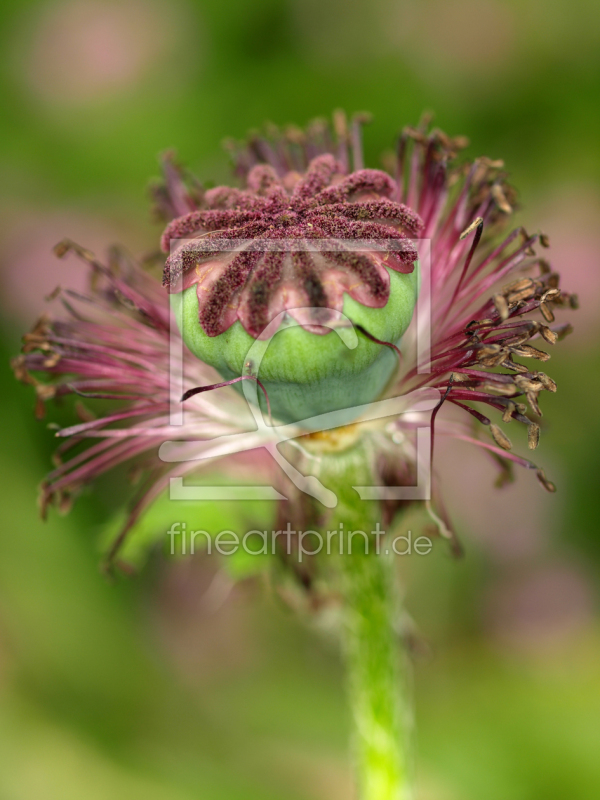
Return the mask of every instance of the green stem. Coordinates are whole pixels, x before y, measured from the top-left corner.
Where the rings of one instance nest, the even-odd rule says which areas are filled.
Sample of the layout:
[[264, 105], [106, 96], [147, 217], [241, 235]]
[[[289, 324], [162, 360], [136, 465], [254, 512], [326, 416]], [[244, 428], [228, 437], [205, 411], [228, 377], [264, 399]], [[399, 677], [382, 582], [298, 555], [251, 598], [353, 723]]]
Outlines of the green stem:
[[[383, 537], [372, 534], [381, 518], [381, 508], [377, 502], [361, 500], [352, 486], [369, 484], [368, 456], [360, 445], [350, 451], [322, 458], [320, 475], [328, 485], [333, 486], [340, 501], [332, 516], [346, 531], [343, 552], [335, 557], [339, 569], [344, 605], [344, 652], [346, 660], [349, 698], [353, 722], [353, 746], [360, 800], [410, 800], [413, 796], [411, 785], [408, 754], [409, 706], [407, 701], [405, 660], [397, 625], [401, 611], [400, 595], [391, 545]], [[349, 531], [365, 531], [366, 537], [359, 535], [351, 536]]]
[[406, 691], [398, 636], [394, 623], [399, 613], [399, 605], [392, 559], [389, 555], [361, 552], [354, 549], [352, 553], [340, 557], [345, 605], [345, 652], [348, 675], [348, 688], [354, 727], [354, 752], [356, 763], [360, 800], [408, 800], [412, 795], [409, 784], [407, 746], [407, 724]]

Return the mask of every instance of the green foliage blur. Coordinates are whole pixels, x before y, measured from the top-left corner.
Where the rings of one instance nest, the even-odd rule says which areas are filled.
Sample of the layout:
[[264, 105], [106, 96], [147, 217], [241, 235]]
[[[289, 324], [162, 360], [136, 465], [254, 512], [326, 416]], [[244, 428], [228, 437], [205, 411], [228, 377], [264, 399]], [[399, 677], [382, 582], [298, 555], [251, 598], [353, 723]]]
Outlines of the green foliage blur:
[[[598, 610], [600, 433], [594, 399], [600, 395], [600, 5], [589, 0], [237, 0], [5, 0], [0, 6], [0, 215], [2, 292], [0, 509], [0, 800], [192, 800], [335, 800], [352, 796], [342, 675], [334, 639], [295, 616], [250, 563], [236, 563], [233, 577], [211, 558], [173, 559], [157, 548], [137, 575], [110, 582], [99, 570], [101, 549], [129, 494], [123, 480], [110, 476], [82, 495], [69, 515], [38, 519], [35, 488], [52, 463], [53, 433], [35, 419], [32, 391], [15, 383], [8, 362], [54, 286], [81, 279], [77, 267], [52, 259], [51, 246], [67, 235], [101, 254], [115, 240], [141, 255], [155, 248], [160, 229], [150, 218], [146, 190], [160, 152], [172, 147], [203, 181], [225, 181], [229, 164], [220, 143], [264, 122], [304, 124], [337, 108], [374, 113], [365, 134], [367, 159], [373, 167], [401, 128], [433, 109], [436, 124], [451, 134], [468, 134], [471, 154], [503, 158], [520, 195], [519, 222], [550, 234], [552, 259], [568, 288], [580, 293], [582, 309], [574, 316], [575, 334], [556, 349], [547, 370], [559, 384], [558, 394], [544, 398], [547, 418], [537, 459], [560, 488], [556, 496], [545, 495], [530, 474], [518, 475], [517, 485], [496, 491], [468, 448], [442, 454], [454, 516], [468, 555], [456, 563], [438, 541], [430, 558], [408, 557], [401, 562], [416, 641], [414, 664], [418, 800], [596, 800], [600, 795], [600, 634]], [[269, 526], [273, 508], [228, 509], [207, 503], [187, 512], [214, 529]], [[163, 506], [139, 536], [169, 527], [169, 512]], [[64, 407], [46, 421], [67, 419]]]

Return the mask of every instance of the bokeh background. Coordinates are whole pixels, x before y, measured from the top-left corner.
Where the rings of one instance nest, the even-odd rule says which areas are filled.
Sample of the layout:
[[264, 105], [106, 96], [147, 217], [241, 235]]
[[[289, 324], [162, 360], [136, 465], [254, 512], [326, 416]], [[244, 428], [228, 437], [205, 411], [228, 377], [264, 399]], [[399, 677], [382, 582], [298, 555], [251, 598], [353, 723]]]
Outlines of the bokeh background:
[[[229, 167], [219, 142], [268, 121], [302, 124], [337, 107], [374, 113], [364, 138], [372, 167], [404, 124], [415, 124], [427, 108], [448, 133], [469, 135], [472, 154], [504, 159], [520, 194], [522, 222], [550, 233], [552, 261], [581, 300], [573, 335], [554, 351], [549, 369], [560, 391], [543, 399], [548, 419], [537, 458], [560, 489], [547, 496], [528, 473], [515, 486], [493, 491], [493, 473], [467, 448], [443, 452], [447, 492], [468, 557], [456, 563], [439, 544], [430, 557], [403, 559], [407, 603], [421, 643], [414, 661], [419, 800], [596, 800], [600, 795], [600, 632], [598, 607], [600, 430], [597, 411], [600, 383], [600, 6], [593, 0], [125, 0], [5, 0], [0, 6], [0, 195], [2, 347], [0, 494], [0, 800], [192, 800], [334, 800], [351, 797], [342, 671], [332, 636], [293, 614], [251, 564], [237, 563], [237, 583], [214, 558], [170, 559], [156, 549], [137, 576], [110, 582], [98, 571], [102, 542], [128, 492], [112, 477], [81, 498], [69, 516], [38, 520], [35, 488], [50, 464], [53, 434], [33, 417], [33, 395], [13, 381], [8, 364], [24, 332], [43, 309], [43, 296], [58, 284], [83, 286], [84, 272], [73, 261], [57, 262], [50, 247], [66, 235], [100, 254], [114, 241], [141, 255], [154, 248], [159, 230], [149, 215], [146, 191], [160, 152], [171, 146], [204, 181], [225, 180]], [[229, 509], [206, 504], [195, 512], [217, 529], [270, 519], [272, 507]], [[162, 505], [139, 535], [165, 530], [175, 516]]]

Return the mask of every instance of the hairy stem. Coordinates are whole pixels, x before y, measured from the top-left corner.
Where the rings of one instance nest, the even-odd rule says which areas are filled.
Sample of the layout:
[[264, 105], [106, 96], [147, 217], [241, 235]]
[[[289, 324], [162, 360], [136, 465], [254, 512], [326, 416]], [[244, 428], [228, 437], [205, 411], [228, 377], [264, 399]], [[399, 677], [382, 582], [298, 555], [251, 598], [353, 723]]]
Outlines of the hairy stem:
[[359, 552], [353, 547], [353, 552], [341, 557], [345, 607], [345, 652], [348, 676], [348, 688], [354, 727], [354, 752], [356, 763], [360, 800], [408, 800], [411, 796], [409, 785], [407, 749], [407, 724], [406, 695], [398, 637], [394, 624], [399, 610], [392, 559], [389, 555]]
[[344, 653], [346, 662], [348, 691], [353, 723], [353, 749], [360, 800], [410, 800], [413, 796], [411, 787], [408, 748], [410, 717], [407, 695], [405, 660], [398, 629], [401, 605], [393, 554], [385, 536], [378, 534], [381, 511], [377, 502], [361, 500], [352, 486], [372, 482], [365, 478], [366, 457], [360, 445], [353, 454], [322, 461], [323, 471], [334, 481], [339, 502], [332, 516], [345, 531], [343, 551], [334, 556], [338, 566], [344, 602]]

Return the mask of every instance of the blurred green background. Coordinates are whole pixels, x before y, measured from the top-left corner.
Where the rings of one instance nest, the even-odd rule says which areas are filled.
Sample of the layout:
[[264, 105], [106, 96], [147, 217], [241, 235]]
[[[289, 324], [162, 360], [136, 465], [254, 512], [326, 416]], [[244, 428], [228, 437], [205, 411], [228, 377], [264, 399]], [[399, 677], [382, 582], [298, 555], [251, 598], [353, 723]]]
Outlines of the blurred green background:
[[[45, 424], [34, 421], [32, 392], [14, 383], [7, 362], [55, 285], [83, 285], [83, 272], [72, 262], [55, 262], [50, 247], [66, 235], [101, 253], [116, 240], [140, 255], [154, 247], [159, 230], [150, 219], [145, 187], [157, 170], [157, 154], [171, 146], [203, 180], [225, 180], [229, 166], [219, 142], [267, 121], [302, 124], [337, 107], [374, 113], [365, 137], [368, 160], [373, 167], [403, 124], [415, 124], [427, 108], [446, 132], [470, 136], [469, 154], [503, 158], [520, 193], [522, 222], [550, 233], [552, 261], [581, 300], [573, 335], [554, 351], [548, 371], [559, 383], [558, 395], [544, 397], [548, 420], [537, 459], [560, 488], [556, 496], [545, 495], [530, 474], [520, 474], [518, 484], [495, 492], [492, 474], [467, 447], [440, 453], [447, 491], [468, 558], [455, 563], [440, 544], [429, 558], [405, 558], [406, 602], [423, 644], [414, 664], [419, 800], [596, 800], [600, 795], [600, 635], [597, 584], [600, 555], [597, 484], [600, 464], [596, 401], [600, 388], [600, 6], [591, 0], [403, 0], [121, 0], [5, 1], [1, 5], [0, 227], [3, 313], [0, 490], [0, 800], [182, 800], [348, 799], [352, 792], [346, 752], [348, 727], [340, 663], [331, 637], [304, 624], [279, 601], [264, 579], [250, 576], [233, 586], [213, 558], [173, 560], [155, 553], [138, 576], [110, 583], [99, 573], [99, 542], [125, 492], [110, 477], [82, 497], [67, 518], [52, 512], [44, 525], [36, 514], [36, 486], [49, 467], [54, 441]], [[199, 512], [205, 524], [228, 527], [267, 518], [273, 509], [245, 508], [232, 512], [206, 505]]]

